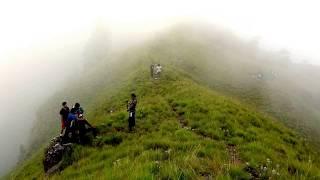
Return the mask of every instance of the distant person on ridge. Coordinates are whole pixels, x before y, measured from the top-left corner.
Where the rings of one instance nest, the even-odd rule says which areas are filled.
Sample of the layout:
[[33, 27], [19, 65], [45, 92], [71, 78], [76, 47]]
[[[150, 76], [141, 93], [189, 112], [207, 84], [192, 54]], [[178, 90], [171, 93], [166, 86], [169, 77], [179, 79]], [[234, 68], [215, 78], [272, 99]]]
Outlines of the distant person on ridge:
[[159, 64], [157, 64], [156, 69], [156, 74], [160, 74], [162, 70], [162, 66]]
[[69, 112], [70, 111], [68, 105], [67, 107], [67, 102], [63, 102], [62, 105], [62, 107], [59, 113], [61, 117], [61, 133], [59, 134], [63, 134], [63, 132], [66, 126], [68, 116]]
[[129, 111], [129, 116], [128, 123], [129, 131], [132, 131], [133, 127], [134, 129], [135, 123], [135, 116], [137, 101], [136, 95], [133, 92], [131, 95], [131, 99], [128, 103], [127, 108], [128, 113]]
[[163, 67], [159, 64], [158, 63], [155, 67], [155, 72], [156, 78], [154, 79], [159, 79], [161, 74], [162, 68]]
[[151, 77], [154, 78], [154, 64], [151, 64], [150, 69]]

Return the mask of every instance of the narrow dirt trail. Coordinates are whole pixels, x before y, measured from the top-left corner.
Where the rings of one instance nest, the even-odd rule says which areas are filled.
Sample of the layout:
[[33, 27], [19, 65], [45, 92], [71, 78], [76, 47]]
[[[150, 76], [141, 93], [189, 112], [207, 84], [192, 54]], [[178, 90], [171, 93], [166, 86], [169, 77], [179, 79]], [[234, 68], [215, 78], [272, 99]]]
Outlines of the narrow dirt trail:
[[[177, 118], [180, 124], [181, 128], [184, 128], [190, 130], [197, 135], [202, 137], [203, 138], [213, 140], [213, 138], [200, 131], [196, 129], [192, 129], [191, 127], [188, 127], [188, 123], [184, 116], [185, 113], [183, 112], [178, 112], [177, 106], [171, 105], [172, 111], [176, 113]], [[228, 152], [229, 158], [229, 163], [233, 165], [238, 165], [242, 163], [241, 159], [237, 150], [237, 149], [236, 145], [226, 143], [226, 151]]]

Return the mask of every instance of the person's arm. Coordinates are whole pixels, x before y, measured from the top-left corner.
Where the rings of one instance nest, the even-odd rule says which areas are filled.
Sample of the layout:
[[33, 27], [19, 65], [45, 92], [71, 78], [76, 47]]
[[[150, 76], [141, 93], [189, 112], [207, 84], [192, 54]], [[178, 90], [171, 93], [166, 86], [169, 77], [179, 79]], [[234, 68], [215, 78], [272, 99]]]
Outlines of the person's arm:
[[83, 120], [85, 121], [83, 122], [91, 128], [93, 128], [93, 127], [87, 120]]
[[63, 109], [61, 109], [59, 113], [61, 118], [62, 121], [63, 119]]
[[84, 112], [84, 110], [81, 106], [80, 108], [80, 113], [83, 114]]

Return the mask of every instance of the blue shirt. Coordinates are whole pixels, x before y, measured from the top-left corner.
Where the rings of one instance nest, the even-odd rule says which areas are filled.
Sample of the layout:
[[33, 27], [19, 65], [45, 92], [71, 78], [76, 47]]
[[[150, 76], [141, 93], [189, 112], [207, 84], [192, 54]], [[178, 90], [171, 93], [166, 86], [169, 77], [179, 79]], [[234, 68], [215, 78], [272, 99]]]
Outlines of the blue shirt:
[[67, 120], [70, 121], [77, 120], [76, 115], [72, 113], [69, 113], [68, 116]]

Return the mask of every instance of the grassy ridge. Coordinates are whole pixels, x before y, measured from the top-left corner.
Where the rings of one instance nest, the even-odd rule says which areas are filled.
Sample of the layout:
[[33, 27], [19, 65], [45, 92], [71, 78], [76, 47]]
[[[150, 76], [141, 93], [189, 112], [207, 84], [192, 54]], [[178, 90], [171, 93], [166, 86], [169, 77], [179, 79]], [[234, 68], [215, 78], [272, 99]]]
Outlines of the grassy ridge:
[[[165, 62], [185, 71], [194, 80], [226, 95], [240, 99], [241, 101], [256, 107], [261, 111], [266, 113], [286, 123], [286, 125], [291, 127], [311, 138], [319, 144], [319, 115], [318, 110], [320, 99], [320, 87], [316, 85], [320, 76], [320, 71], [319, 66], [292, 63], [290, 59], [290, 54], [285, 51], [273, 52], [260, 48], [258, 41], [246, 41], [239, 38], [228, 32], [201, 24], [197, 26], [191, 24], [174, 28], [148, 44], [148, 51], [151, 58], [158, 62]], [[264, 74], [262, 79], [257, 79], [257, 74]]]
[[[39, 147], [48, 141], [59, 130], [57, 111], [52, 109], [59, 109], [61, 101], [66, 100], [71, 104], [79, 100], [83, 106], [87, 107], [100, 101], [113, 91], [117, 91], [120, 86], [119, 82], [123, 83], [128, 73], [142, 66], [147, 66], [153, 63], [161, 63], [183, 72], [183, 76], [188, 77], [201, 84], [221, 93], [238, 99], [286, 123], [286, 125], [294, 128], [307, 135], [309, 139], [313, 138], [314, 141], [318, 141], [319, 114], [317, 109], [320, 95], [316, 88], [307, 88], [317, 83], [318, 71], [315, 67], [310, 69], [304, 66], [294, 67], [283, 54], [268, 52], [259, 49], [256, 43], [243, 41], [229, 33], [217, 29], [200, 26], [196, 27], [187, 24], [187, 26], [177, 27], [138, 47], [133, 47], [117, 53], [110, 53], [104, 58], [86, 67], [82, 75], [70, 81], [65, 88], [51, 98], [40, 108], [35, 126], [32, 131], [30, 150], [37, 151]], [[275, 79], [259, 80], [252, 77], [259, 72], [268, 75], [272, 71], [278, 74]], [[314, 92], [305, 92], [307, 89], [314, 89]], [[299, 86], [296, 82], [305, 83]], [[289, 70], [293, 68], [294, 72]]]
[[[115, 90], [111, 90], [97, 94], [87, 110], [89, 120], [99, 128], [101, 134], [99, 138], [95, 140], [91, 146], [77, 146], [71, 159], [73, 164], [60, 173], [50, 177], [54, 179], [173, 179], [198, 179], [212, 177], [218, 179], [229, 179], [242, 178], [247, 179], [254, 176], [281, 178], [285, 179], [298, 178], [307, 179], [319, 177], [319, 156], [305, 140], [292, 131], [273, 119], [257, 112], [235, 100], [231, 99], [198, 84], [184, 76], [175, 68], [168, 66], [161, 80], [155, 81], [150, 79], [148, 68], [141, 65], [136, 71], [128, 74], [119, 84]], [[41, 151], [10, 175], [11, 179], [21, 179], [44, 178], [41, 163]], [[127, 133], [127, 114], [125, 110], [125, 101], [132, 90], [138, 94], [139, 101], [137, 115], [137, 127], [134, 133]]]
[[[77, 146], [70, 160], [74, 164], [51, 178], [56, 179], [125, 179], [129, 178], [134, 179], [191, 179], [212, 177], [226, 179], [257, 177], [270, 177], [286, 179], [315, 179], [319, 178], [319, 153], [307, 140], [281, 124], [280, 120], [311, 134], [315, 131], [305, 131], [307, 127], [317, 129], [315, 104], [311, 109], [309, 101], [300, 104], [303, 92], [299, 90], [293, 99], [286, 96], [290, 89], [296, 89], [290, 82], [283, 81], [286, 74], [274, 80], [259, 80], [252, 78], [252, 74], [259, 72], [281, 71], [286, 68], [285, 58], [259, 51], [254, 47], [238, 40], [228, 34], [218, 32], [194, 32], [189, 27], [182, 30], [178, 28], [140, 47], [132, 48], [118, 54], [113, 54], [87, 68], [83, 74], [54, 96], [39, 110], [38, 121], [33, 131], [32, 150], [31, 157], [20, 165], [9, 176], [13, 179], [45, 179], [42, 169], [41, 160], [43, 151], [41, 147], [53, 136], [59, 132], [59, 124], [56, 111], [61, 101], [66, 99], [70, 102], [80, 101], [85, 108], [88, 120], [98, 127], [101, 133], [91, 146]], [[139, 99], [137, 118], [137, 132], [127, 133], [127, 116], [125, 106], [131, 92], [137, 92]], [[158, 82], [149, 78], [148, 65], [160, 62], [164, 67], [164, 77]], [[280, 64], [267, 60], [263, 63], [254, 60], [260, 53], [268, 54], [268, 59], [278, 59]], [[280, 89], [285, 84], [288, 89]], [[268, 115], [257, 112], [266, 111]], [[303, 119], [306, 124], [300, 124]]]

